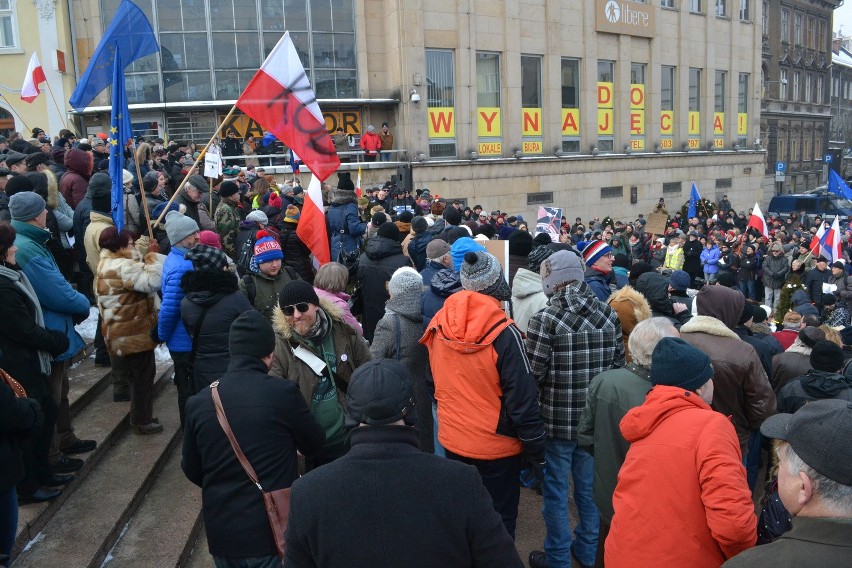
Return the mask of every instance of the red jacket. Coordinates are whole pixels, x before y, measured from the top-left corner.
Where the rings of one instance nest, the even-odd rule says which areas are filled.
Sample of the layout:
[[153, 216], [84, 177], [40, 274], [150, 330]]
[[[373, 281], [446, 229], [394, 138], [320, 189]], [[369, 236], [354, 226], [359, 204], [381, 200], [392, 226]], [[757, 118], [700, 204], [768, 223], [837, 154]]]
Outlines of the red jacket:
[[66, 171], [61, 178], [59, 186], [60, 192], [68, 204], [72, 209], [76, 209], [77, 205], [85, 198], [88, 188], [88, 182], [92, 174], [93, 164], [93, 158], [91, 153], [83, 150], [72, 148], [65, 153], [65, 161]]
[[647, 396], [644, 404], [629, 411], [620, 423], [621, 432], [631, 445], [618, 477], [618, 482], [613, 498], [614, 516], [605, 546], [605, 563], [608, 568], [666, 567], [717, 568], [730, 558], [756, 543], [756, 519], [736, 433], [729, 419], [713, 410], [696, 394], [676, 387], [656, 386]]
[[362, 136], [359, 143], [360, 147], [365, 150], [368, 155], [374, 155], [383, 147], [379, 136], [373, 132], [366, 131]]
[[798, 330], [782, 329], [773, 333], [773, 335], [781, 345], [782, 349], [785, 351], [792, 345], [798, 336]]

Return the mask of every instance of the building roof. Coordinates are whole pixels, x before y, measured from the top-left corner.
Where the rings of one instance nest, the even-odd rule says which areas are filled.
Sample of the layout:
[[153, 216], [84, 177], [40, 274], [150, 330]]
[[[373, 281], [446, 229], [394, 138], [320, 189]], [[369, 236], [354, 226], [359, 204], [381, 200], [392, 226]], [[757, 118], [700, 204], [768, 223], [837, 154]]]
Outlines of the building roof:
[[832, 53], [832, 63], [845, 67], [852, 68], [852, 53], [841, 47], [838, 53]]

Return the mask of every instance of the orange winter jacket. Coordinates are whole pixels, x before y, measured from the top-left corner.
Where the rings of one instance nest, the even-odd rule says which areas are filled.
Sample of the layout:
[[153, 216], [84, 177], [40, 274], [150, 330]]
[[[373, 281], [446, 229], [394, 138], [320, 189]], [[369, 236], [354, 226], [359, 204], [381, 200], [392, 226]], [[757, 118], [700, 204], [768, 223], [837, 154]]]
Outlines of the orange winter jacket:
[[713, 410], [695, 393], [677, 387], [657, 386], [648, 394], [644, 404], [629, 411], [620, 423], [621, 432], [631, 445], [619, 474], [613, 498], [614, 515], [605, 546], [605, 563], [608, 568], [672, 567], [717, 568], [730, 558], [755, 544], [757, 523], [742, 461], [737, 435], [729, 419]]
[[544, 431], [537, 399], [535, 381], [530, 371], [520, 333], [512, 320], [506, 316], [497, 300], [483, 294], [462, 290], [448, 297], [443, 308], [434, 316], [420, 342], [427, 346], [434, 383], [439, 425], [438, 438], [444, 447], [456, 454], [475, 459], [491, 460], [518, 455], [524, 445], [531, 454], [543, 451]]

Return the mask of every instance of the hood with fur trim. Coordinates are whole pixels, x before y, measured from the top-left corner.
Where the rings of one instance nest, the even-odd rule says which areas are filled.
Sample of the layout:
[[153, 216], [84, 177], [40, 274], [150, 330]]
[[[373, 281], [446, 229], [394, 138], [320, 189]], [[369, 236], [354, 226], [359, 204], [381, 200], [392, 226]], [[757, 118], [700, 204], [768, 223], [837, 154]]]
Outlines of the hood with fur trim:
[[693, 317], [680, 328], [680, 333], [705, 333], [711, 335], [736, 339], [741, 339], [737, 334], [726, 326], [723, 322], [716, 318], [708, 316], [699, 315]]
[[704, 285], [695, 297], [694, 300], [698, 314], [711, 317], [720, 321], [730, 329], [736, 328], [743, 311], [745, 297], [738, 291], [719, 285]]
[[[283, 340], [290, 341], [292, 338], [292, 331], [279, 305], [276, 304], [273, 310], [272, 324], [275, 331]], [[337, 324], [345, 323], [343, 319], [343, 313], [340, 308], [324, 297], [320, 296], [319, 307], [324, 310], [327, 315]]]
[[41, 173], [45, 174], [47, 178], [47, 187], [48, 197], [46, 203], [48, 209], [55, 209], [59, 207], [60, 203], [60, 195], [58, 181], [54, 172], [50, 168], [45, 168]]
[[66, 151], [64, 160], [66, 168], [77, 173], [87, 179], [92, 175], [93, 163], [92, 155], [88, 152], [75, 148], [73, 148]]
[[357, 197], [354, 191], [342, 189], [335, 189], [331, 191], [329, 205], [334, 206], [345, 205], [350, 203], [357, 204]]
[[651, 308], [649, 303], [645, 297], [632, 287], [628, 285], [613, 293], [607, 301], [607, 302], [617, 314], [621, 322], [623, 335], [626, 339], [638, 323], [651, 317]]

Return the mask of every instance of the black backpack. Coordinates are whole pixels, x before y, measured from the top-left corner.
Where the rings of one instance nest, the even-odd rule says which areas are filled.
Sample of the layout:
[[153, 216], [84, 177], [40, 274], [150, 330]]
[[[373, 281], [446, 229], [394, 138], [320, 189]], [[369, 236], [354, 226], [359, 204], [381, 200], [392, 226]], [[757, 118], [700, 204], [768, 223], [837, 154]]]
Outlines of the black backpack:
[[236, 267], [237, 271], [240, 276], [244, 276], [250, 272], [250, 266], [254, 253], [254, 247], [256, 239], [257, 230], [253, 230], [249, 237], [239, 245], [237, 250]]

